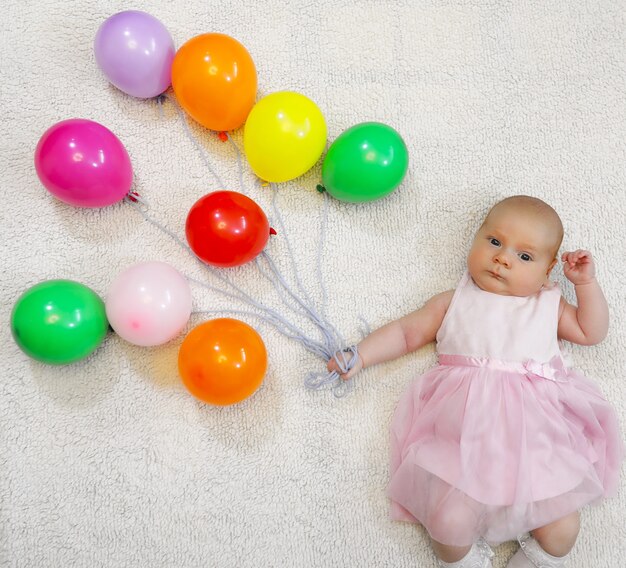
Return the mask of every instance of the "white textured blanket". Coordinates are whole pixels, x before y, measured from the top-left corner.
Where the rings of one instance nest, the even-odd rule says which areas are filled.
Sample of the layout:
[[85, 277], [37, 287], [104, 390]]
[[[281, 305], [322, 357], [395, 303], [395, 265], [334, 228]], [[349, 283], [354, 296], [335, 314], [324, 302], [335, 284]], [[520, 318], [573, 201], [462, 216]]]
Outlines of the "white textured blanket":
[[[177, 375], [177, 353], [183, 336], [159, 348], [132, 347], [112, 333], [90, 358], [66, 367], [45, 366], [26, 357], [10, 338], [9, 317], [16, 298], [30, 286], [44, 279], [69, 278], [87, 284], [103, 297], [116, 274], [137, 261], [165, 260], [186, 274], [204, 279], [203, 268], [128, 205], [122, 203], [98, 210], [78, 209], [55, 200], [40, 184], [33, 165], [34, 148], [45, 129], [62, 119], [78, 117], [99, 121], [118, 135], [131, 155], [136, 189], [151, 203], [151, 215], [182, 237], [188, 208], [202, 195], [219, 188], [181, 126], [175, 107], [132, 98], [111, 86], [96, 65], [92, 44], [98, 27], [110, 14], [130, 8], [148, 11], [166, 25], [178, 47], [195, 35], [209, 31], [230, 34], [246, 46], [257, 66], [260, 95], [281, 90], [299, 91], [316, 101], [328, 122], [329, 142], [355, 123], [377, 119], [402, 133], [410, 153], [409, 173], [400, 189], [381, 201], [356, 205], [330, 201], [323, 264], [329, 316], [349, 341], [359, 340], [360, 315], [374, 328], [420, 305], [430, 295], [456, 285], [476, 225], [495, 199], [521, 193], [542, 197], [556, 208], [565, 224], [564, 248], [585, 247], [593, 250], [612, 315], [610, 335], [600, 346], [571, 349], [575, 364], [596, 379], [626, 425], [625, 347], [626, 79], [626, 14], [623, 1], [511, 1], [347, 0], [134, 2], [82, 0], [8, 1], [0, 14], [1, 208], [0, 343], [4, 365], [0, 387], [0, 567], [435, 567], [425, 531], [388, 520], [387, 481], [388, 426], [394, 406], [411, 377], [434, 363], [433, 347], [362, 373], [352, 394], [343, 400], [303, 388], [304, 374], [325, 364], [269, 327], [257, 324], [269, 351], [269, 368], [263, 388], [244, 404], [214, 409], [190, 397]], [[322, 298], [315, 267], [323, 205], [319, 163], [306, 176], [279, 186], [279, 204], [303, 281], [314, 297]], [[626, 556], [625, 484], [617, 498], [585, 511], [572, 567], [619, 567]], [[229, 189], [239, 190], [238, 165], [231, 146], [193, 122], [191, 129]], [[270, 297], [268, 289], [252, 265], [228, 271], [244, 290], [260, 298]], [[270, 213], [270, 194], [245, 167], [245, 191]], [[196, 286], [192, 296], [195, 310], [236, 307]], [[268, 244], [284, 271], [290, 275], [283, 233]], [[498, 547], [495, 567], [503, 567], [514, 549], [510, 544]], [[188, 329], [207, 317], [196, 313]], [[572, 293], [558, 268], [556, 278]], [[241, 128], [232, 135], [241, 147]]]

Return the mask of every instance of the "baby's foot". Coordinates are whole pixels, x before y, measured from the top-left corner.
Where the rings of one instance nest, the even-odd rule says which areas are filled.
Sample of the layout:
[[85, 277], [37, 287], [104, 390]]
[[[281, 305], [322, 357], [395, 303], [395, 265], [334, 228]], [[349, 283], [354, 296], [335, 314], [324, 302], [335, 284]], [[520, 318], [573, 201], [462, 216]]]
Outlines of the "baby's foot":
[[507, 568], [560, 568], [566, 566], [567, 559], [569, 555], [562, 557], [555, 557], [547, 553], [531, 535], [525, 535], [517, 538], [520, 544], [520, 548], [507, 564]]

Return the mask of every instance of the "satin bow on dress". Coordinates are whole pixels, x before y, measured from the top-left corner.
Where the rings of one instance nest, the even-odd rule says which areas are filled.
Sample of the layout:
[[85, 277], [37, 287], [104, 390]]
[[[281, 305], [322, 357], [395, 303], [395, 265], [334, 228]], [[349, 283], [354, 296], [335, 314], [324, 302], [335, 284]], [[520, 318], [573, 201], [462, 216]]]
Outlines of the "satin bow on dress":
[[567, 382], [567, 373], [561, 356], [554, 356], [550, 361], [543, 363], [532, 359], [522, 362], [506, 361], [489, 358], [455, 355], [439, 354], [439, 365], [452, 366], [481, 367], [499, 371], [506, 371], [519, 374], [524, 375], [530, 378], [538, 378], [545, 379], [557, 382]]

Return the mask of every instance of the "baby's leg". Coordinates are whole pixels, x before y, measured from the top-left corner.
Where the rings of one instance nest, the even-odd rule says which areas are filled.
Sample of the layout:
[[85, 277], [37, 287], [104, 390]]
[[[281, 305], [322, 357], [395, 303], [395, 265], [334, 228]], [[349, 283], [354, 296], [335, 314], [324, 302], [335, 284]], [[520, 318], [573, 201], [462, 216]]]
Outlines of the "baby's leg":
[[575, 512], [552, 523], [531, 531], [532, 535], [538, 542], [543, 550], [552, 556], [561, 557], [569, 553], [576, 541], [580, 527], [580, 516], [578, 512]]
[[433, 550], [440, 560], [450, 563], [456, 562], [465, 557], [471, 549], [471, 544], [464, 546], [455, 546], [443, 544], [438, 540], [455, 541], [464, 541], [472, 543], [476, 538], [476, 516], [469, 506], [461, 501], [448, 501], [443, 503], [439, 509], [431, 516], [429, 529], [431, 533]]
[[561, 567], [565, 565], [568, 554], [575, 542], [579, 529], [579, 513], [575, 512], [561, 519], [532, 531], [532, 537], [526, 535], [520, 538], [521, 549], [508, 561], [507, 568], [525, 568], [538, 566]]

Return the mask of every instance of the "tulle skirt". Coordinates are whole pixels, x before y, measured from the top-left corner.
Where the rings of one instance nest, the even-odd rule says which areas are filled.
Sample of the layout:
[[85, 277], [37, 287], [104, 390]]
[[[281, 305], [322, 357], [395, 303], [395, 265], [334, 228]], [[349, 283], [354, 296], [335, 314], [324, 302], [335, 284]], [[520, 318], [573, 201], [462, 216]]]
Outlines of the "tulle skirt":
[[467, 365], [439, 365], [414, 381], [406, 391], [395, 412], [391, 428], [391, 477], [387, 493], [392, 501], [392, 519], [421, 523], [434, 539], [444, 544], [459, 546], [470, 545], [481, 536], [493, 544], [513, 539], [519, 534], [548, 524], [617, 491], [620, 465], [624, 452], [615, 413], [593, 382], [575, 371], [566, 370], [557, 381], [532, 374]]

